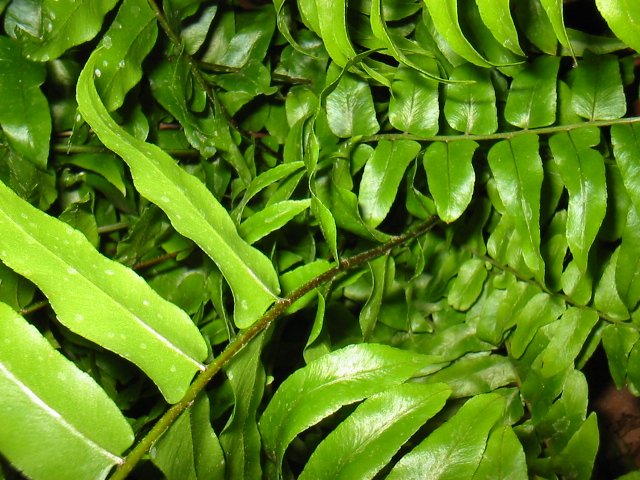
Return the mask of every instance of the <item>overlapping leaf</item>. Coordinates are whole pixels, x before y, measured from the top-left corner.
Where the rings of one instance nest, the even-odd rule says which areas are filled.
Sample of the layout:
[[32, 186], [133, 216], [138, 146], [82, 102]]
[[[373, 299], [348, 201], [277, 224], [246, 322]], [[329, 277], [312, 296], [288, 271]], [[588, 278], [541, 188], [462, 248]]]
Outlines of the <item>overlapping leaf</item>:
[[177, 402], [184, 394], [195, 372], [204, 369], [200, 362], [208, 355], [205, 343], [192, 321], [182, 310], [158, 296], [142, 278], [126, 267], [101, 255], [79, 231], [33, 207], [0, 182], [0, 259], [17, 272], [33, 281], [48, 297], [60, 321], [73, 331], [115, 352], [140, 366], [156, 383], [169, 402]]
[[78, 102], [83, 113], [103, 142], [120, 155], [128, 162], [138, 189], [167, 213], [175, 228], [186, 236], [193, 239], [218, 265], [229, 283], [236, 301], [234, 314], [236, 323], [241, 328], [251, 325], [275, 299], [279, 288], [275, 271], [269, 260], [260, 252], [251, 247], [239, 237], [233, 222], [226, 211], [200, 181], [183, 170], [165, 153], [157, 147], [135, 139], [122, 130], [109, 115], [98, 97], [92, 78], [96, 60], [94, 55], [84, 68], [78, 84]]

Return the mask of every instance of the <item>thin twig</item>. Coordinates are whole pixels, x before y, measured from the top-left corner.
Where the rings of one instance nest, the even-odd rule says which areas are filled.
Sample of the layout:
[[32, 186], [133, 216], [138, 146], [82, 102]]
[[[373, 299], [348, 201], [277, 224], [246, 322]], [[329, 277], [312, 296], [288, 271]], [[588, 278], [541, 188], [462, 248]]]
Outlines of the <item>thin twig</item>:
[[170, 407], [144, 438], [135, 446], [110, 478], [110, 480], [122, 480], [129, 474], [142, 457], [159, 437], [192, 402], [214, 376], [253, 339], [272, 324], [288, 307], [305, 295], [323, 284], [332, 280], [343, 272], [366, 263], [385, 254], [400, 245], [429, 231], [440, 221], [436, 218], [432, 218], [414, 230], [406, 234], [399, 236], [380, 246], [366, 251], [350, 258], [341, 260], [337, 265], [292, 292], [286, 297], [277, 302], [254, 324], [240, 333], [235, 339], [228, 344], [224, 351], [210, 363], [204, 371], [199, 374], [192, 384], [182, 400]]

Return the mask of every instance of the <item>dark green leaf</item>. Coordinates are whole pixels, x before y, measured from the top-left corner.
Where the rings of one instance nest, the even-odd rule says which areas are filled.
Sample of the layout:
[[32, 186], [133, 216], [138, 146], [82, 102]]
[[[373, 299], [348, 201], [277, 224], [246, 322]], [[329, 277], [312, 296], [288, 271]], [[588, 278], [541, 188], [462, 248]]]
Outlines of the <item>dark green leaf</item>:
[[446, 86], [444, 113], [446, 119], [451, 127], [466, 134], [476, 134], [481, 135], [494, 133], [498, 127], [495, 90], [490, 79], [488, 70], [468, 64], [464, 64], [453, 71], [450, 77], [451, 80], [455, 80], [474, 83], [451, 83]]
[[429, 137], [436, 134], [438, 130], [439, 107], [438, 100], [438, 83], [426, 77], [415, 69], [401, 65], [397, 71], [392, 84], [392, 95], [389, 107], [389, 122], [397, 129], [401, 131], [424, 137]]
[[587, 51], [576, 72], [576, 77], [572, 89], [573, 94], [571, 104], [575, 113], [590, 120], [601, 120], [614, 119], [624, 116], [627, 108], [623, 90], [620, 68], [617, 57], [610, 55], [592, 55]]
[[640, 221], [640, 217], [634, 207], [630, 207], [628, 213], [627, 222], [623, 233], [615, 275], [616, 285], [618, 293], [628, 308], [633, 310], [640, 299]]
[[48, 102], [39, 87], [45, 81], [46, 71], [44, 66], [26, 59], [22, 56], [20, 44], [7, 37], [0, 36], [0, 83], [3, 89], [3, 93], [0, 97], [0, 126], [2, 130], [6, 134], [11, 145], [19, 154], [25, 157], [39, 168], [46, 168], [49, 152], [49, 147], [52, 125]]

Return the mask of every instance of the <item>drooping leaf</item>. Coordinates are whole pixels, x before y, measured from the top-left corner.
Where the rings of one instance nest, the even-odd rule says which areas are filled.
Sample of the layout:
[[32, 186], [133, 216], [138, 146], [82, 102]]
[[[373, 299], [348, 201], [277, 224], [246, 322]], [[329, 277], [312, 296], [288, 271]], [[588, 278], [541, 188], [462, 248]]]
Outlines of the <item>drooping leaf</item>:
[[266, 376], [260, 358], [264, 340], [263, 334], [241, 351], [224, 370], [231, 384], [235, 401], [233, 412], [223, 431], [220, 435], [220, 440], [226, 459], [226, 478], [232, 479], [239, 478], [261, 478], [262, 471], [260, 461], [261, 442], [257, 422], [257, 411], [262, 399]]
[[559, 42], [570, 50], [571, 54], [575, 60], [575, 55], [574, 53], [566, 31], [563, 13], [563, 2], [558, 0], [540, 0], [550, 21], [555, 33], [555, 35]]
[[125, 96], [131, 88], [139, 82], [142, 76], [142, 62], [151, 50], [155, 42], [157, 35], [156, 17], [146, 1], [140, 0], [126, 0], [121, 4], [115, 19], [106, 34], [102, 37], [99, 47], [103, 47], [98, 56], [95, 82], [99, 93], [108, 111], [113, 111], [122, 106]]
[[425, 77], [417, 70], [404, 66], [400, 66], [397, 71], [392, 84], [392, 94], [389, 109], [389, 121], [397, 129], [401, 131], [424, 137], [429, 137], [436, 134], [438, 130], [439, 107], [438, 102], [438, 85], [436, 81]]
[[270, 261], [260, 252], [252, 248], [240, 238], [228, 213], [201, 182], [183, 170], [160, 148], [135, 139], [122, 130], [111, 118], [98, 97], [92, 78], [95, 60], [93, 55], [82, 72], [78, 85], [78, 103], [84, 116], [88, 119], [99, 137], [128, 163], [139, 191], [165, 211], [178, 231], [195, 241], [216, 263], [229, 283], [235, 298], [234, 320], [240, 328], [245, 328], [255, 322], [275, 299], [279, 288], [275, 271]]
[[597, 150], [590, 148], [600, 143], [600, 131], [594, 127], [587, 127], [567, 132], [556, 133], [549, 140], [549, 145], [557, 163], [563, 181], [569, 193], [569, 204], [566, 231], [567, 241], [575, 262], [582, 272], [586, 271], [589, 252], [605, 216], [607, 205], [607, 190], [604, 161], [601, 154]]
[[514, 78], [510, 88], [505, 109], [505, 119], [511, 124], [525, 129], [552, 125], [556, 119], [557, 94], [556, 93], [557, 75], [560, 63], [560, 57], [541, 56], [531, 63]]
[[[326, 98], [326, 111], [330, 129], [337, 137], [346, 138], [362, 135], [372, 135], [378, 132], [380, 127], [376, 118], [373, 100], [369, 85], [354, 74], [346, 72], [340, 79], [336, 87]], [[334, 66], [333, 71], [337, 71]], [[331, 74], [332, 69], [328, 70]]]
[[471, 63], [483, 67], [489, 67], [493, 65], [489, 62], [478, 53], [465, 37], [460, 26], [458, 18], [458, 9], [456, 0], [425, 0], [425, 4], [433, 21], [435, 27], [442, 36], [456, 53]]
[[635, 207], [631, 207], [628, 212], [627, 221], [625, 228], [622, 235], [622, 240], [615, 274], [616, 286], [618, 293], [628, 308], [633, 310], [640, 299], [640, 217], [637, 212]]
[[600, 12], [615, 35], [636, 51], [640, 51], [639, 35], [640, 31], [640, 5], [634, 1], [626, 0], [596, 0], [596, 4]]
[[170, 403], [175, 403], [183, 396], [195, 372], [204, 368], [200, 362], [207, 357], [206, 345], [192, 321], [182, 310], [158, 296], [142, 278], [126, 267], [101, 255], [79, 231], [33, 207], [0, 182], [0, 259], [17, 272], [33, 281], [48, 297], [61, 323], [81, 335], [137, 364], [152, 378]]
[[619, 246], [610, 258], [596, 287], [594, 294], [594, 303], [597, 309], [615, 319], [620, 320], [625, 320], [629, 318], [629, 311], [619, 295], [616, 285], [616, 266], [619, 258], [620, 248]]
[[433, 196], [439, 218], [448, 223], [458, 219], [468, 206], [472, 199], [475, 182], [475, 174], [472, 164], [472, 156], [479, 144], [471, 140], [461, 140], [453, 142], [433, 142], [424, 153], [423, 160], [430, 192]]
[[481, 461], [490, 431], [503, 414], [505, 405], [504, 397], [494, 393], [490, 393], [474, 397], [467, 401], [457, 413], [438, 428], [396, 464], [387, 478], [391, 480], [407, 480], [424, 478], [424, 473], [429, 471], [429, 478], [435, 480], [471, 480]]
[[640, 211], [640, 167], [636, 159], [640, 157], [640, 125], [635, 124], [631, 125], [613, 125], [611, 128], [611, 137], [616, 161], [619, 167], [624, 184], [633, 204], [637, 211]]
[[456, 68], [450, 76], [451, 80], [465, 81], [474, 83], [451, 83], [446, 86], [444, 113], [446, 120], [452, 128], [467, 134], [476, 134], [481, 135], [494, 133], [498, 127], [495, 90], [490, 79], [488, 70], [469, 64], [465, 64]]
[[372, 286], [371, 293], [360, 313], [359, 317], [359, 321], [363, 337], [367, 341], [373, 332], [379, 315], [380, 307], [382, 303], [386, 285], [388, 281], [387, 277], [388, 265], [391, 260], [388, 256], [383, 256], [369, 262], [369, 268], [372, 280]]
[[611, 375], [618, 389], [622, 388], [626, 380], [629, 355], [632, 349], [640, 337], [640, 333], [629, 326], [610, 324], [604, 330], [602, 335], [603, 345], [606, 353]]
[[531, 0], [524, 2], [517, 2], [513, 4], [520, 29], [532, 43], [542, 51], [548, 55], [556, 55], [558, 44], [554, 29], [544, 8], [540, 0]]
[[401, 384], [368, 398], [319, 445], [298, 478], [302, 480], [307, 479], [371, 479], [387, 463], [396, 452], [417, 430], [423, 424], [443, 407], [451, 389], [444, 383], [431, 385], [411, 384]]
[[70, 48], [90, 40], [101, 30], [105, 15], [116, 5], [117, 0], [45, 0], [42, 4], [40, 27], [37, 36], [30, 36], [29, 32], [25, 32], [25, 54], [32, 60], [45, 62], [57, 58]]
[[519, 44], [517, 31], [511, 17], [509, 2], [508, 0], [478, 0], [477, 3], [482, 20], [490, 30], [492, 34], [502, 45], [518, 55], [525, 55]]
[[20, 44], [9, 37], [0, 36], [0, 83], [4, 92], [0, 96], [0, 127], [7, 136], [9, 142], [16, 152], [25, 157], [36, 166], [42, 169], [46, 168], [52, 127], [49, 105], [46, 98], [39, 87], [46, 79], [46, 70], [43, 65], [30, 61], [22, 56]]
[[404, 382], [419, 370], [433, 362], [434, 358], [384, 345], [372, 344], [355, 344], [323, 356], [288, 377], [280, 386], [267, 407], [260, 421], [260, 429], [265, 450], [269, 459], [279, 472], [284, 452], [291, 441], [301, 432], [337, 410], [343, 405], [350, 404]]
[[190, 407], [181, 414], [178, 418], [158, 440], [151, 449], [150, 456], [154, 464], [160, 468], [168, 480], [215, 480], [224, 478], [225, 462], [222, 450], [219, 441], [212, 428], [209, 417], [210, 403], [206, 393], [201, 393]]
[[610, 55], [595, 55], [585, 52], [584, 58], [579, 62], [579, 66], [576, 72], [576, 77], [572, 89], [572, 97], [571, 104], [574, 111], [579, 115], [590, 120], [600, 120], [615, 119], [623, 116], [626, 112], [627, 107], [624, 95], [619, 63], [617, 57]]
[[373, 227], [378, 226], [386, 217], [389, 212], [398, 192], [398, 188], [408, 166], [418, 153], [421, 147], [417, 142], [408, 140], [384, 141], [379, 142], [372, 157], [367, 161], [361, 182], [358, 200], [362, 210], [363, 217], [367, 223]]
[[523, 134], [508, 140], [500, 141], [491, 148], [488, 155], [488, 161], [495, 178], [500, 197], [507, 211], [513, 220], [517, 231], [520, 235], [523, 243], [523, 254], [526, 264], [542, 282], [544, 277], [544, 264], [540, 254], [540, 228], [539, 224], [541, 189], [543, 177], [542, 163], [538, 150], [538, 136], [533, 134]]
[[[19, 469], [31, 477], [40, 479], [87, 478], [104, 479], [114, 465], [121, 463], [120, 454], [133, 443], [134, 437], [130, 425], [113, 402], [88, 374], [82, 371], [52, 347], [46, 339], [31, 325], [4, 303], [0, 303], [0, 390], [0, 452]], [[38, 456], [38, 462], [33, 461], [34, 451]]]

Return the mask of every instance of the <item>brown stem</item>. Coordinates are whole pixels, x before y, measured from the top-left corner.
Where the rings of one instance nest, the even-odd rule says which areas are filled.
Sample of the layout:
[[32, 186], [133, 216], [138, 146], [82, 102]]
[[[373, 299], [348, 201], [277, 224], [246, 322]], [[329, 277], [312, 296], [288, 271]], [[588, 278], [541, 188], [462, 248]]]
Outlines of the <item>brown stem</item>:
[[259, 320], [250, 327], [240, 332], [238, 336], [228, 344], [224, 351], [209, 364], [206, 369], [197, 376], [182, 400], [170, 407], [149, 432], [132, 450], [110, 478], [110, 480], [122, 480], [129, 474], [142, 457], [159, 437], [194, 400], [216, 374], [256, 336], [267, 328], [291, 305], [306, 294], [325, 283], [335, 278], [343, 272], [366, 263], [371, 260], [383, 255], [400, 245], [429, 231], [440, 221], [433, 217], [412, 231], [397, 237], [382, 245], [341, 261], [337, 265], [303, 285], [275, 303]]

